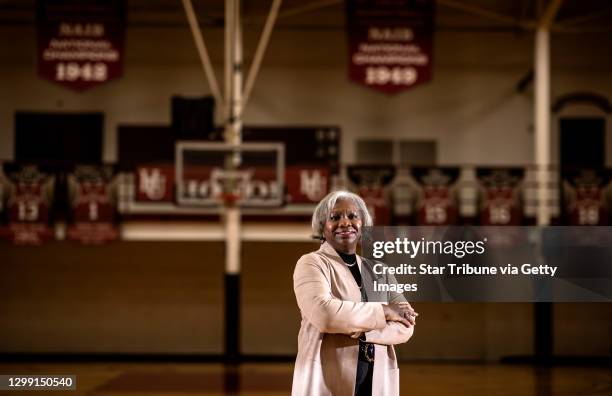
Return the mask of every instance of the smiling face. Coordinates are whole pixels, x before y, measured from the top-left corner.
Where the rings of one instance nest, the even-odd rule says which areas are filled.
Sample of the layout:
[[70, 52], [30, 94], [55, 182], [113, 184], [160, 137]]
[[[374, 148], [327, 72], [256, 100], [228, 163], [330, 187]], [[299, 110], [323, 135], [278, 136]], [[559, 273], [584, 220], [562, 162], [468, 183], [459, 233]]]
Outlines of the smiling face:
[[347, 254], [355, 254], [357, 244], [361, 235], [362, 221], [357, 205], [351, 199], [339, 199], [336, 203], [324, 225], [324, 236], [326, 241], [337, 251]]

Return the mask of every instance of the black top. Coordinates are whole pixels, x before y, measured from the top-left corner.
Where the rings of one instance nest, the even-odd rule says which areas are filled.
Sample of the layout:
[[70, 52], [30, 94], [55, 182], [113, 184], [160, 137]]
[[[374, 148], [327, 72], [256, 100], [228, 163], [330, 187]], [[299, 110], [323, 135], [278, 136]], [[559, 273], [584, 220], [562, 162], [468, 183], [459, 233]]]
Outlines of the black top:
[[356, 255], [355, 253], [351, 254], [345, 254], [341, 252], [337, 251], [337, 252], [343, 260], [344, 262], [348, 264], [352, 264], [356, 262]]
[[346, 254], [339, 252], [337, 252], [345, 263], [351, 272], [358, 286], [362, 289], [362, 280], [360, 272], [358, 267], [357, 262], [356, 254]]
[[[368, 300], [365, 290], [362, 284], [362, 279], [361, 275], [357, 261], [356, 254], [346, 254], [336, 251], [345, 263], [351, 272], [356, 282], [360, 289], [361, 294], [362, 302], [367, 302]], [[365, 334], [363, 334], [359, 337], [360, 351], [364, 347], [368, 349], [368, 353], [372, 358], [374, 355], [374, 351], [373, 344], [367, 343], [365, 341]]]

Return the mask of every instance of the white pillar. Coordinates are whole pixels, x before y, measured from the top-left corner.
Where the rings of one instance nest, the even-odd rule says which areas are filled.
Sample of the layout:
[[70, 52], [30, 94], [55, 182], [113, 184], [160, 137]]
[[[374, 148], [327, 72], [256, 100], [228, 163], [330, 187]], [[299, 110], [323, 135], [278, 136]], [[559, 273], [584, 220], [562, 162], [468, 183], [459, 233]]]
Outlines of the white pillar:
[[537, 191], [537, 224], [542, 226], [550, 223], [550, 163], [550, 53], [549, 30], [549, 26], [541, 26], [537, 28], [535, 35], [535, 63], [534, 67], [535, 73], [534, 77], [535, 99], [534, 117], [535, 129], [535, 161], [537, 169], [536, 173], [538, 186]]
[[[225, 81], [227, 116], [225, 128], [225, 142], [236, 145], [241, 144], [242, 121], [241, 117], [242, 75], [242, 41], [240, 23], [240, 0], [226, 0], [226, 26], [225, 35], [226, 39], [225, 64]], [[241, 212], [238, 205], [225, 205], [224, 216], [226, 236], [226, 274], [239, 274], [241, 267]], [[236, 153], [226, 160], [226, 170], [232, 170], [239, 166], [241, 160], [240, 155]], [[236, 188], [235, 180], [226, 180], [226, 188], [231, 190]]]

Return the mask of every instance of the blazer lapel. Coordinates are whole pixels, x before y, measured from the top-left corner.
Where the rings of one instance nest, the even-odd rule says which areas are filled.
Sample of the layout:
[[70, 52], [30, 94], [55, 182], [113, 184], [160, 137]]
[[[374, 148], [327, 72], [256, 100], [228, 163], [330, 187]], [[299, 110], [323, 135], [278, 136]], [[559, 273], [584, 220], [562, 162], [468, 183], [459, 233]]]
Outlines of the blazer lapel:
[[[340, 298], [349, 298], [353, 301], [357, 302], [361, 301], [361, 292], [349, 268], [335, 250], [325, 241], [321, 246], [318, 252], [330, 262], [333, 270], [340, 278], [348, 292], [350, 296], [336, 296]], [[357, 260], [360, 260], [359, 256], [357, 254]]]
[[357, 256], [359, 261], [361, 262], [361, 274], [363, 285], [367, 297], [369, 302], [388, 302], [386, 292], [379, 292], [374, 290], [374, 280], [378, 283], [383, 283], [385, 282], [384, 278], [380, 275], [375, 274], [372, 268], [372, 262], [367, 259], [363, 259], [359, 256]]

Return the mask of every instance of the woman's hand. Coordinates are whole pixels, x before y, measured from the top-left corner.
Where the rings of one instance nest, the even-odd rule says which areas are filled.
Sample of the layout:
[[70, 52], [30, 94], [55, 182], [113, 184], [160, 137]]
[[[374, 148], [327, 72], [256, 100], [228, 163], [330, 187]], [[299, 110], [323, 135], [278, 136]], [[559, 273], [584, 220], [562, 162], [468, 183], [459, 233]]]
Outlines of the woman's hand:
[[407, 326], [415, 325], [418, 314], [412, 307], [408, 302], [398, 302], [400, 303], [383, 304], [383, 309], [386, 321], [396, 321], [401, 323]]

